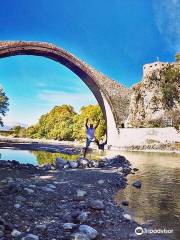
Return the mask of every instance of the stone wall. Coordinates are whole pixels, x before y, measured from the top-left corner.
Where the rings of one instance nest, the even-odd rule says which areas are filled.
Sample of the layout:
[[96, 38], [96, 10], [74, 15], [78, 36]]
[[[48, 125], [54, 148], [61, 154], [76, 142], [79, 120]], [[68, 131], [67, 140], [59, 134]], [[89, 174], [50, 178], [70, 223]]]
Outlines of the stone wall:
[[157, 142], [165, 144], [168, 143], [180, 142], [180, 135], [176, 129], [172, 127], [169, 127], [165, 128], [127, 128], [121, 129], [120, 134], [119, 140], [120, 144], [119, 147], [127, 147], [135, 145], [139, 145], [139, 146], [147, 144], [150, 142]]

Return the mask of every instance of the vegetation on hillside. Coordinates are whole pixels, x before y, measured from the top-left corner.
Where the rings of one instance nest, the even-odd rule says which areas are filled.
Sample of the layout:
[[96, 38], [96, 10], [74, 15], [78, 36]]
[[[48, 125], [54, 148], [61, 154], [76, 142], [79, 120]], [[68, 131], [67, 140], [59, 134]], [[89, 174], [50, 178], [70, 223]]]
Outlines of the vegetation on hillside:
[[179, 69], [172, 66], [173, 65], [168, 65], [168, 66], [164, 72], [164, 77], [162, 78], [161, 89], [163, 95], [163, 99], [162, 99], [164, 106], [165, 107], [169, 109], [170, 109], [174, 106], [175, 102], [176, 101], [180, 102], [179, 89], [178, 89], [180, 85], [180, 71]]

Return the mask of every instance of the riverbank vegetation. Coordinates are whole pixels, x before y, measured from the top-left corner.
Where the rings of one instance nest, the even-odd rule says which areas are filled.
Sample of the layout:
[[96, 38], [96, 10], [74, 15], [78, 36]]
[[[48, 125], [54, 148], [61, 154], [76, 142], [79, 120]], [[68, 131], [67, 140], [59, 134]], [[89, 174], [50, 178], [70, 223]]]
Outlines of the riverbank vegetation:
[[2, 117], [1, 116], [5, 116], [6, 112], [8, 111], [9, 101], [9, 100], [4, 91], [2, 87], [0, 87], [0, 124], [2, 127], [3, 125]]
[[15, 126], [13, 129], [12, 127], [13, 133], [16, 137], [40, 138], [60, 140], [81, 140], [85, 139], [86, 135], [85, 130], [85, 122], [88, 117], [90, 123], [96, 124], [99, 119], [100, 122], [95, 134], [97, 139], [101, 141], [104, 137], [106, 132], [106, 127], [104, 118], [101, 109], [99, 105], [93, 105], [83, 106], [80, 111], [80, 113], [76, 113], [71, 105], [64, 105], [66, 104], [60, 106], [56, 106], [49, 112], [41, 116], [37, 124], [31, 126], [27, 128], [24, 128], [20, 126]]

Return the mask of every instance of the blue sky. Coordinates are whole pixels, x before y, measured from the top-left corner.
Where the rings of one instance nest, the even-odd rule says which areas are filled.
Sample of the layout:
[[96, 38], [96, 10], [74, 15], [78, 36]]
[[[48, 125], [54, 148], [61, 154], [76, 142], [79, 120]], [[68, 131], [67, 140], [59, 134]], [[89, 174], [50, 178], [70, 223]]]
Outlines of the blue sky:
[[[177, 51], [180, 51], [180, 0], [105, 0], [55, 0], [51, 1], [47, 0], [33, 0], [29, 1], [19, 0], [13, 1], [8, 0], [1, 2], [0, 15], [0, 40], [20, 40], [45, 41], [53, 43], [64, 48], [112, 78], [128, 87], [139, 81], [142, 76], [142, 66], [143, 64], [155, 61], [157, 56], [162, 61], [173, 61]], [[78, 112], [80, 106], [96, 102], [94, 97], [86, 86], [78, 77], [61, 65], [50, 60], [41, 57], [27, 56], [19, 56], [0, 60], [0, 82], [7, 94], [10, 100], [10, 110], [4, 119], [6, 124], [13, 122], [20, 122], [28, 124], [35, 123], [41, 114], [48, 112], [53, 106], [64, 103], [68, 103], [73, 105]]]

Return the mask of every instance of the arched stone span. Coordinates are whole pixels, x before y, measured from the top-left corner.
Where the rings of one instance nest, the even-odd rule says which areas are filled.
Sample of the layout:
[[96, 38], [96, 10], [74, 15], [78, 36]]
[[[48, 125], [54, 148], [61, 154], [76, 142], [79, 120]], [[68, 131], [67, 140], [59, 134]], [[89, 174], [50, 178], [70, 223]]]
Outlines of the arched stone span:
[[90, 66], [70, 53], [61, 48], [55, 46], [51, 44], [43, 42], [37, 42], [15, 41], [0, 41], [0, 58], [3, 58], [18, 55], [34, 55], [46, 57], [58, 62], [62, 64], [68, 68], [78, 76], [87, 85], [94, 95], [100, 105], [106, 120], [107, 128], [107, 145], [118, 146], [119, 134], [119, 129], [120, 125], [126, 118], [128, 114], [129, 99], [130, 91], [126, 88], [94, 69]]

